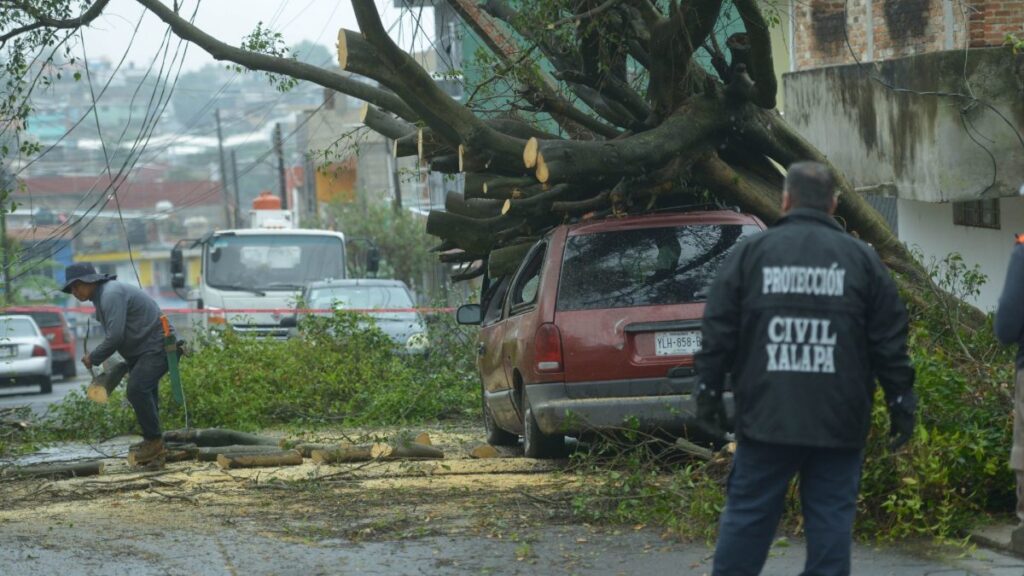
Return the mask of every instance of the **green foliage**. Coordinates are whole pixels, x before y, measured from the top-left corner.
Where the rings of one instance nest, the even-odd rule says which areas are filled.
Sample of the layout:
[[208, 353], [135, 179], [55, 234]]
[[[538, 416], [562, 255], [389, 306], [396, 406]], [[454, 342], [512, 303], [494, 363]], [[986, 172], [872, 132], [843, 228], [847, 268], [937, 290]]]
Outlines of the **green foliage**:
[[[445, 319], [434, 324], [431, 331], [432, 352], [427, 358], [405, 355], [365, 316], [339, 311], [331, 317], [307, 317], [300, 324], [300, 336], [283, 342], [246, 338], [230, 330], [206, 341], [197, 353], [181, 364], [193, 425], [206, 427], [217, 426], [246, 430], [281, 424], [313, 425], [335, 423], [350, 425], [375, 424], [398, 424], [458, 416], [476, 408], [476, 388], [468, 344], [461, 343], [465, 335]], [[169, 401], [169, 386], [163, 388], [170, 426], [183, 424], [183, 412]]]
[[329, 216], [336, 220], [339, 228], [352, 240], [349, 244], [349, 258], [350, 272], [353, 277], [365, 276], [365, 252], [367, 245], [357, 239], [370, 239], [378, 246], [381, 256], [381, 267], [378, 276], [400, 279], [415, 290], [423, 281], [424, 274], [435, 265], [436, 258], [429, 250], [437, 241], [426, 233], [423, 218], [406, 210], [396, 212], [390, 205], [375, 203], [358, 203], [354, 204], [336, 203], [329, 207]]
[[[264, 23], [259, 20], [255, 30], [243, 38], [241, 49], [274, 57], [285, 58], [294, 57], [285, 42], [282, 34], [264, 27]], [[267, 72], [266, 76], [271, 85], [280, 92], [288, 92], [299, 84], [299, 80], [294, 77]], [[237, 65], [230, 65], [229, 68], [240, 73], [246, 71], [244, 67]]]
[[[230, 331], [203, 335], [198, 350], [180, 363], [192, 427], [223, 427], [250, 432], [272, 426], [298, 426], [307, 429], [322, 426], [397, 425], [476, 415], [479, 409], [479, 387], [475, 372], [470, 333], [447, 315], [435, 318], [427, 325], [431, 344], [428, 357], [405, 355], [365, 316], [340, 311], [333, 316], [305, 318], [300, 324], [300, 336], [285, 341], [259, 340]], [[80, 391], [72, 391], [40, 421], [17, 436], [0, 436], [0, 454], [25, 451], [40, 443], [67, 440], [94, 441], [122, 434], [139, 433], [134, 413], [123, 397], [123, 387], [114, 392], [106, 405], [88, 401]], [[184, 410], [172, 400], [169, 382], [161, 383], [161, 416], [164, 429], [184, 427]]]
[[1019, 37], [1014, 34], [1007, 34], [1005, 39], [1004, 44], [1010, 47], [1014, 55], [1017, 55], [1019, 52], [1024, 51], [1024, 37]]

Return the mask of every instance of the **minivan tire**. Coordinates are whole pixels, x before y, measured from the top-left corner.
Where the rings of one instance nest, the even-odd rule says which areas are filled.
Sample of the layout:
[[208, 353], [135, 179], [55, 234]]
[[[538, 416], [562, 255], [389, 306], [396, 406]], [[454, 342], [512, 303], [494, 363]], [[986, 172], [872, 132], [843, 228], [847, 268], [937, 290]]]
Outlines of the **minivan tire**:
[[77, 375], [77, 368], [74, 359], [64, 362], [61, 368], [61, 374], [65, 380], [69, 380], [75, 378]]
[[528, 404], [524, 416], [524, 432], [523, 439], [524, 455], [529, 458], [544, 459], [551, 459], [561, 457], [564, 451], [564, 435], [550, 435], [542, 432]]
[[51, 394], [53, 390], [52, 385], [52, 381], [51, 376], [47, 375], [42, 377], [40, 381], [40, 386], [41, 394]]
[[481, 387], [482, 410], [487, 443], [493, 446], [516, 446], [518, 443], [518, 435], [507, 431], [498, 427], [486, 403], [483, 393], [483, 387]]

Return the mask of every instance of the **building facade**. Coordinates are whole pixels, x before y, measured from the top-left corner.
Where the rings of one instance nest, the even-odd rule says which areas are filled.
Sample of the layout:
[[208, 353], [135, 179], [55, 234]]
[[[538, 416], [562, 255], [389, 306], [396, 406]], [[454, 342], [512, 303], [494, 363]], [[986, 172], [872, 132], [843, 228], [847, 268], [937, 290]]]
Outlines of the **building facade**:
[[993, 310], [1003, 283], [1006, 262], [1013, 245], [1013, 234], [1024, 230], [1024, 54], [1016, 54], [1005, 44], [1008, 33], [1020, 35], [1024, 26], [1024, 0], [971, 1], [935, 0], [815, 0], [791, 5], [791, 52], [794, 71], [784, 76], [786, 120], [828, 156], [884, 215], [901, 240], [922, 255], [925, 264], [940, 261], [955, 252], [970, 266], [977, 265], [989, 279], [971, 303]]

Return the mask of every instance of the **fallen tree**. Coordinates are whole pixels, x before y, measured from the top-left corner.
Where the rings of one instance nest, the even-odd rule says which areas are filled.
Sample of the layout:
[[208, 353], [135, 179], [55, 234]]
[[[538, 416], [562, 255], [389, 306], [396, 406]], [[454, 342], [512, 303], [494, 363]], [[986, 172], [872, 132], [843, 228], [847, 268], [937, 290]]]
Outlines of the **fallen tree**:
[[[389, 36], [372, 0], [352, 0], [359, 31], [340, 29], [337, 38], [339, 71], [308, 65], [283, 53], [267, 30], [258, 30], [239, 47], [211, 36], [162, 0], [136, 0], [180, 36], [219, 60], [291, 79], [311, 82], [365, 101], [363, 123], [393, 141], [395, 155], [415, 156], [435, 171], [465, 174], [465, 193], [446, 202], [449, 211], [432, 211], [426, 229], [444, 240], [443, 259], [466, 264], [458, 279], [484, 275], [487, 265], [472, 264], [499, 253], [504, 256], [495, 273], [512, 269], [508, 258], [552, 226], [569, 219], [645, 211], [714, 200], [741, 208], [769, 223], [777, 219], [783, 173], [780, 168], [802, 159], [823, 162], [833, 170], [841, 194], [838, 215], [849, 232], [872, 244], [912, 296], [932, 293], [932, 280], [874, 210], [820, 151], [795, 132], [776, 110], [777, 88], [768, 21], [756, 0], [732, 0], [731, 5], [744, 29], [724, 39], [715, 34], [723, 20], [732, 16], [723, 0], [690, 0], [659, 3], [646, 0], [519, 0], [447, 0], [488, 49], [494, 76], [467, 88], [466, 104], [451, 98], [427, 72]], [[51, 0], [39, 6], [25, 2], [7, 2], [0, 9], [11, 22], [23, 24], [27, 31], [12, 30], [11, 38], [20, 39], [37, 30], [65, 30], [87, 25], [105, 10], [106, 0], [96, 1], [76, 19], [71, 0]], [[477, 100], [478, 91], [500, 85], [507, 102], [498, 112]], [[702, 52], [711, 58], [709, 68], [697, 62]]]

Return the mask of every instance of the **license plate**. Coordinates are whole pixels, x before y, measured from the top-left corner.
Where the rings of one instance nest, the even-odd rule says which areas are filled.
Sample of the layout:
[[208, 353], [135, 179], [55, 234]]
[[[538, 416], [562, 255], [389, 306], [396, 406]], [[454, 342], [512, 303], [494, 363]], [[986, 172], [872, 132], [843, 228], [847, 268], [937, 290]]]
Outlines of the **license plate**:
[[655, 350], [657, 356], [686, 355], [692, 355], [701, 349], [701, 332], [697, 331], [682, 331], [680, 332], [655, 332]]
[[15, 346], [0, 346], [0, 358], [8, 358], [16, 356], [17, 350]]

